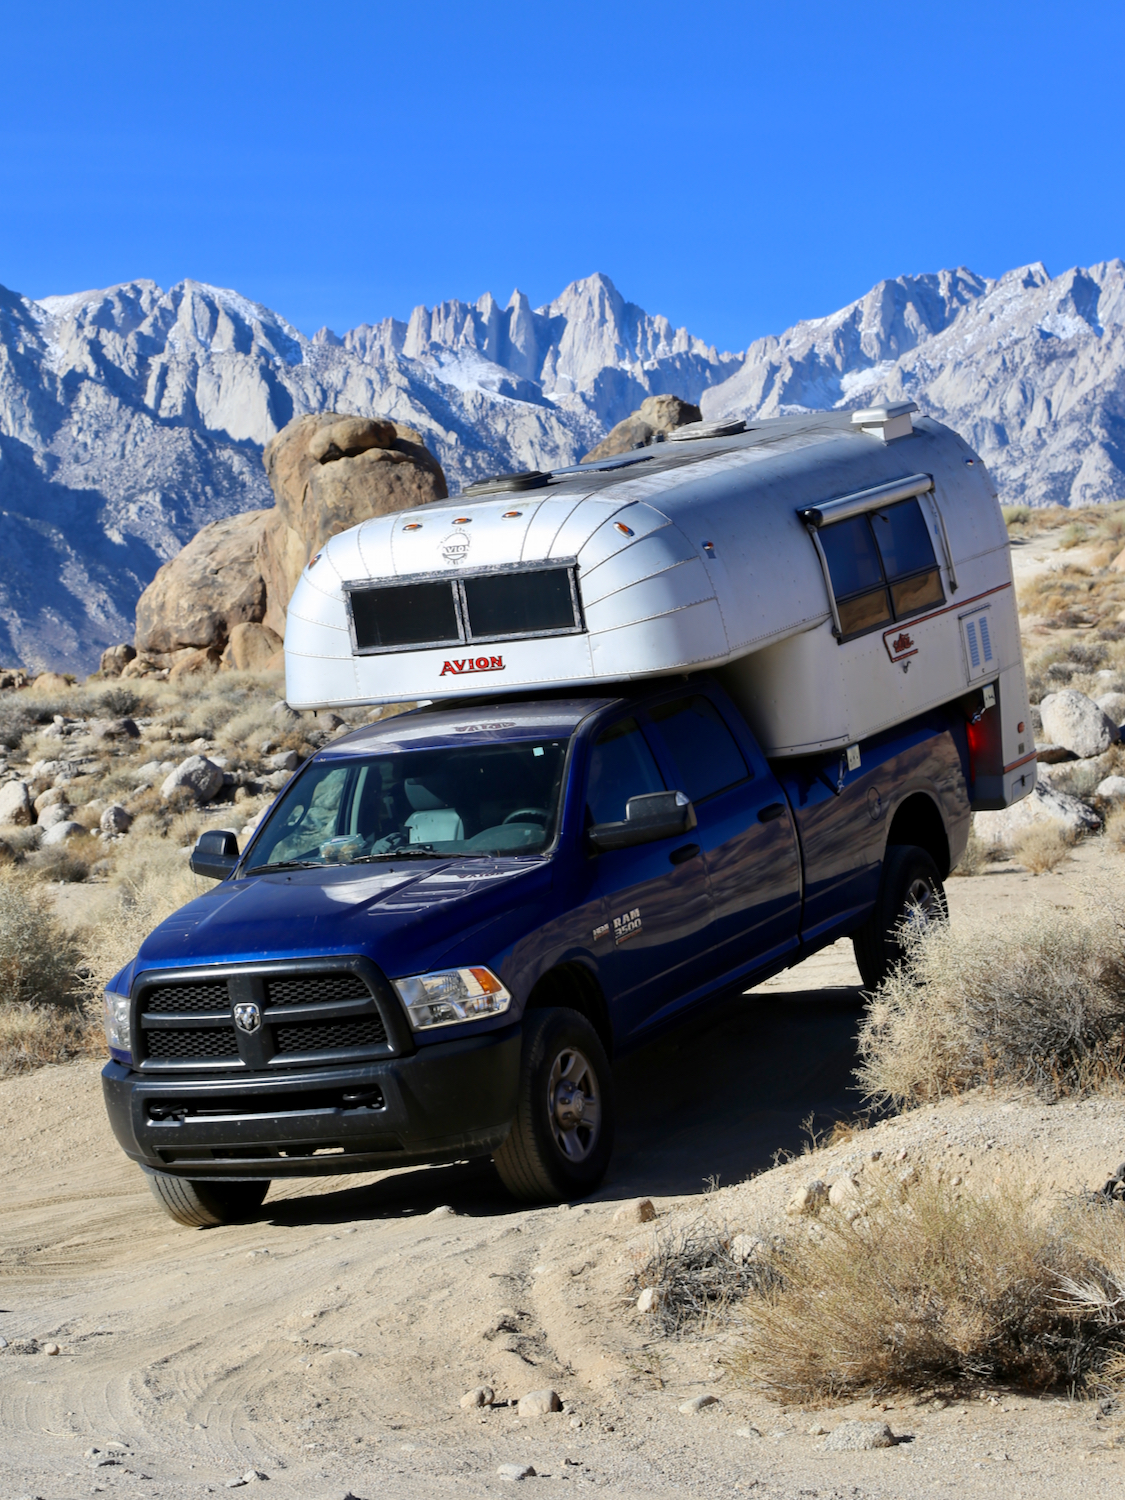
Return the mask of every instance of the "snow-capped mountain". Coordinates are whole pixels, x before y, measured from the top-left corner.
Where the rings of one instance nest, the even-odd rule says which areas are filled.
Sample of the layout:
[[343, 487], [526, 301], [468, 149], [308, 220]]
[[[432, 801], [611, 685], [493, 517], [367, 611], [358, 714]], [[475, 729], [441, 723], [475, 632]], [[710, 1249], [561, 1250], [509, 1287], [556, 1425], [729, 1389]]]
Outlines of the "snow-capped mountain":
[[1023, 267], [991, 282], [963, 269], [881, 282], [865, 297], [829, 317], [799, 323], [781, 335], [752, 343], [737, 373], [705, 392], [701, 404], [705, 418], [735, 413], [766, 416], [807, 408], [869, 406], [884, 400], [914, 399], [924, 412], [954, 427], [987, 461], [1006, 503], [1082, 505], [1125, 499], [1125, 263], [1118, 259], [1051, 277], [1040, 263]]
[[725, 354], [624, 300], [606, 276], [589, 276], [537, 310], [517, 291], [504, 309], [488, 293], [473, 305], [454, 301], [337, 335], [324, 328], [309, 340], [275, 313], [232, 292], [188, 280], [166, 291], [147, 281], [37, 301], [0, 289], [0, 662], [87, 672], [105, 645], [131, 638], [136, 598], [160, 565], [209, 520], [271, 503], [260, 459], [262, 445], [294, 416], [322, 409], [384, 415], [420, 428], [454, 489], [489, 472], [573, 463], [648, 395], [670, 393], [701, 404], [705, 414], [766, 415], [808, 407], [856, 407], [906, 396], [962, 432], [990, 463], [1006, 500], [1081, 504], [1125, 498], [1125, 266], [1117, 260], [1051, 279], [1039, 264], [990, 281], [963, 270], [885, 281], [847, 308], [753, 343], [744, 355]]

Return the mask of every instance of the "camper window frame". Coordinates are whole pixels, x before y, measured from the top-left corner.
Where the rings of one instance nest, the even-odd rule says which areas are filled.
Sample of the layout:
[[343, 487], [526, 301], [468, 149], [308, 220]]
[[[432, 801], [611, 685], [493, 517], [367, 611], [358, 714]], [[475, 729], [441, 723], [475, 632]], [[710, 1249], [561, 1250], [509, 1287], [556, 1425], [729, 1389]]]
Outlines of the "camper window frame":
[[[824, 577], [834, 635], [841, 644], [889, 628], [947, 603], [946, 585], [941, 576], [944, 560], [949, 593], [956, 593], [957, 585], [947, 531], [935, 496], [933, 476], [919, 474], [800, 510], [798, 514], [810, 536]], [[925, 495], [937, 522], [936, 530], [944, 558], [940, 557], [932, 535], [933, 566], [915, 570], [889, 580], [880, 548], [875, 548], [882, 576], [882, 585], [890, 610], [889, 617], [859, 630], [844, 632], [838, 607], [875, 590], [862, 590], [840, 596], [836, 594], [828, 561], [819, 533], [823, 528], [860, 518], [912, 500], [917, 500], [924, 524], [927, 513], [920, 503]], [[942, 597], [939, 603], [931, 603], [900, 613], [895, 610], [893, 590], [895, 586], [933, 572], [937, 571]]]
[[[352, 656], [367, 656], [433, 649], [454, 649], [458, 647], [507, 641], [541, 639], [585, 633], [586, 628], [577, 578], [577, 558], [570, 557], [481, 566], [452, 574], [448, 571], [433, 571], [377, 580], [371, 579], [345, 580], [343, 586]], [[468, 629], [468, 612], [463, 584], [467, 580], [499, 574], [563, 572], [567, 572], [574, 620], [573, 626], [500, 634], [474, 635]], [[458, 634], [458, 640], [443, 640], [382, 646], [360, 646], [358, 642], [352, 600], [353, 593], [413, 586], [435, 582], [447, 582], [452, 589]]]

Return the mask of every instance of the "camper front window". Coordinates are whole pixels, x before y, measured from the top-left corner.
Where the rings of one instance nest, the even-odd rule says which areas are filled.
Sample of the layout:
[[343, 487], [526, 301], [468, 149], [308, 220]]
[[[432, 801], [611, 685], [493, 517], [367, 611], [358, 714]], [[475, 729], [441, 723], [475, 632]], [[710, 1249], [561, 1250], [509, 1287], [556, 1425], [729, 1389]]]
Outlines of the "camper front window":
[[917, 499], [913, 498], [822, 527], [818, 534], [827, 561], [843, 639], [892, 623], [944, 602], [944, 594], [932, 542]]

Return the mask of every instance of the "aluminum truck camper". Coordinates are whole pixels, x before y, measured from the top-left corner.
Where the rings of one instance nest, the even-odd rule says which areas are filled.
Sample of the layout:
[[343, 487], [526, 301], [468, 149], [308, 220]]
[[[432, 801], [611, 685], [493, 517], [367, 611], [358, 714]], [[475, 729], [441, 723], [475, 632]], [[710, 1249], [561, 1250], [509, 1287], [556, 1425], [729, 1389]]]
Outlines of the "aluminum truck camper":
[[285, 643], [288, 702], [296, 708], [419, 704], [329, 742], [294, 775], [242, 852], [232, 831], [202, 834], [191, 865], [218, 883], [159, 927], [107, 989], [106, 1102], [118, 1140], [180, 1223], [211, 1224], [255, 1212], [273, 1180], [491, 1155], [507, 1188], [526, 1202], [571, 1198], [593, 1190], [609, 1167], [614, 1129], [613, 1060], [847, 935], [869, 989], [903, 956], [904, 928], [946, 918], [943, 881], [964, 851], [972, 809], [1000, 809], [1032, 791], [1036, 768], [1007, 539], [995, 489], [981, 461], [956, 434], [905, 404], [856, 413], [811, 413], [755, 423], [695, 424], [623, 457], [551, 472], [502, 476], [470, 486], [455, 500], [371, 520], [331, 539], [307, 565], [289, 607]]

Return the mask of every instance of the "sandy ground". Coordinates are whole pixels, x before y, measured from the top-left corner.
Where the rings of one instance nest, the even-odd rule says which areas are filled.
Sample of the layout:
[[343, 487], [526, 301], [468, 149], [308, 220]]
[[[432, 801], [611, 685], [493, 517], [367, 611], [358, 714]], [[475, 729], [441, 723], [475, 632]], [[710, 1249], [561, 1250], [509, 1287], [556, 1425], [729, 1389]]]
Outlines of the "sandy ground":
[[[629, 1277], [656, 1233], [704, 1211], [738, 1228], [784, 1203], [800, 1182], [847, 1165], [855, 1144], [769, 1170], [775, 1150], [799, 1151], [810, 1110], [821, 1125], [860, 1106], [850, 1086], [859, 993], [849, 945], [837, 946], [620, 1065], [621, 1131], [611, 1175], [595, 1200], [565, 1208], [513, 1209], [486, 1163], [277, 1186], [255, 1224], [197, 1232], [167, 1221], [108, 1134], [94, 1063], [55, 1068], [0, 1083], [0, 1136], [8, 1147], [0, 1171], [0, 1374], [0, 1496], [202, 1495], [256, 1468], [272, 1497], [476, 1496], [508, 1491], [500, 1464], [533, 1465], [533, 1493], [597, 1488], [614, 1497], [733, 1496], [1116, 1496], [1125, 1477], [1119, 1425], [1090, 1403], [1004, 1394], [959, 1405], [792, 1411], [736, 1387], [725, 1365], [737, 1324], [678, 1341], [659, 1339], [628, 1299]], [[1125, 1104], [1102, 1100], [1047, 1108], [1033, 1101], [978, 1096], [887, 1122], [864, 1134], [861, 1149], [906, 1149], [910, 1160], [955, 1160], [970, 1181], [1017, 1168], [1065, 1190], [1099, 1184], [1125, 1154]], [[997, 923], [1026, 902], [1077, 905], [1087, 880], [1121, 880], [1125, 860], [1090, 842], [1056, 874], [1034, 878], [1009, 865], [948, 884], [954, 921]], [[908, 1441], [875, 1453], [829, 1453], [808, 1427], [855, 1415], [885, 1419]], [[563, 1397], [563, 1412], [522, 1421], [514, 1407], [461, 1411], [460, 1394], [485, 1383], [504, 1401], [549, 1386]], [[660, 1211], [655, 1227], [614, 1225], [618, 1204], [649, 1193]], [[678, 1405], [705, 1391], [722, 1396], [712, 1415], [681, 1416]], [[27, 1339], [58, 1342], [60, 1355], [14, 1352]]]

